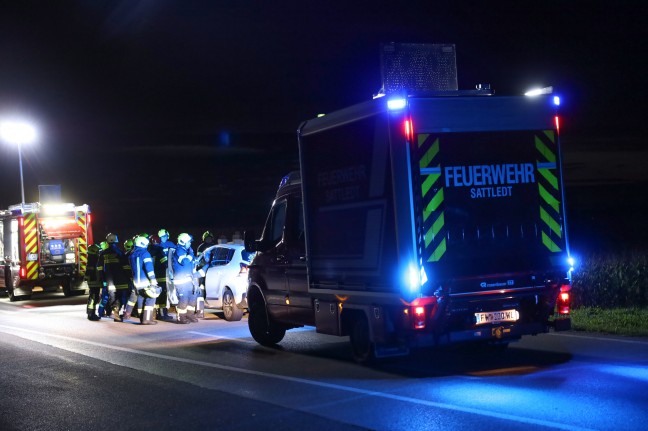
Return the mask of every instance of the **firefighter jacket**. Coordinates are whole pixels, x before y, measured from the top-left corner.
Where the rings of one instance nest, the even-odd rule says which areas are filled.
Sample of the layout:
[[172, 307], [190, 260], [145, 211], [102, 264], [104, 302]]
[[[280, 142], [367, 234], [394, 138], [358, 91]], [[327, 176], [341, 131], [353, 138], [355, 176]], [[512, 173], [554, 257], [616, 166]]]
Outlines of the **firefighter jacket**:
[[163, 283], [166, 282], [166, 273], [168, 266], [168, 252], [166, 253], [161, 245], [157, 244], [149, 245], [149, 252], [153, 260], [153, 264], [156, 280]]
[[[166, 256], [168, 256], [169, 249], [174, 248], [175, 250], [176, 246], [172, 241], [168, 240], [164, 242], [162, 242], [158, 245], [161, 247], [162, 247], [163, 251]], [[166, 263], [166, 262], [167, 261], [163, 262]]]
[[173, 279], [174, 283], [179, 284], [189, 282], [193, 280], [195, 269], [195, 257], [193, 251], [190, 247], [188, 248], [178, 245], [173, 255], [173, 261], [172, 265], [173, 269]]
[[112, 244], [100, 254], [97, 265], [97, 275], [99, 280], [101, 280], [104, 286], [111, 287], [118, 289], [127, 289], [129, 283], [131, 272], [130, 266], [126, 257], [116, 244]]
[[134, 247], [132, 252], [129, 257], [131, 267], [133, 276], [133, 283], [136, 289], [141, 289], [146, 288], [151, 284], [157, 285], [157, 282], [153, 265], [153, 260], [147, 249], [140, 247]]
[[98, 277], [97, 268], [100, 252], [93, 251], [90, 247], [88, 250], [88, 257], [85, 278], [88, 284], [89, 289], [90, 288], [102, 287], [102, 281]]

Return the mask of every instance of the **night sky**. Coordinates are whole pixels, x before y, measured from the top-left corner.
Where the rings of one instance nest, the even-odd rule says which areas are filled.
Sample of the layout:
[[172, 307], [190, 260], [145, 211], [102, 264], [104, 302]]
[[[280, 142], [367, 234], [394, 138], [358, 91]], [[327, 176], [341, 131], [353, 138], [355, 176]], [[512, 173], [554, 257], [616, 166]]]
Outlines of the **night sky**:
[[[0, 117], [20, 115], [37, 122], [42, 137], [37, 144], [22, 147], [26, 201], [37, 201], [39, 184], [61, 184], [65, 200], [92, 205], [96, 233], [171, 230], [174, 237], [183, 229], [195, 235], [207, 228], [224, 233], [262, 224], [280, 177], [297, 166], [296, 129], [302, 120], [369, 99], [381, 87], [379, 47], [386, 42], [456, 44], [459, 89], [472, 89], [477, 83], [489, 83], [498, 95], [520, 94], [534, 86], [552, 86], [563, 96], [563, 134], [569, 187], [624, 183], [645, 186], [648, 143], [647, 99], [648, 3], [643, 1], [414, 1], [256, 1], [252, 0], [174, 1], [160, 0], [86, 1], [14, 1], [4, 1], [0, 7]], [[21, 201], [17, 148], [0, 142], [0, 208]], [[590, 205], [578, 197], [576, 216]]]

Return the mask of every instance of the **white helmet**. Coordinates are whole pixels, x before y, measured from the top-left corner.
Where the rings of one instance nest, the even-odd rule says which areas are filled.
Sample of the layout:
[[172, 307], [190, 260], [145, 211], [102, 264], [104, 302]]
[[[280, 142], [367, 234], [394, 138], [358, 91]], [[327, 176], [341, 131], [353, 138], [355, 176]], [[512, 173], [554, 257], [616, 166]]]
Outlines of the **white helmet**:
[[178, 245], [185, 247], [189, 246], [189, 245], [193, 239], [194, 238], [190, 235], [186, 233], [181, 233], [178, 237], [177, 239]]
[[147, 247], [149, 243], [149, 239], [143, 236], [137, 236], [134, 241], [134, 245], [137, 247], [145, 248]]
[[110, 233], [106, 235], [106, 242], [108, 242], [110, 244], [119, 242], [118, 237], [116, 234]]

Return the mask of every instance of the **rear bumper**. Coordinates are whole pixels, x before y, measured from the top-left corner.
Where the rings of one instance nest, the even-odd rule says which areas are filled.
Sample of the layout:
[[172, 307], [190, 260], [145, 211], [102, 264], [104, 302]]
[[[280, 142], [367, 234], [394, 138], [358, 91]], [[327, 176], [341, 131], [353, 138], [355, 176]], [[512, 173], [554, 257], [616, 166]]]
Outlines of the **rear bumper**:
[[523, 336], [528, 335], [535, 335], [549, 332], [551, 327], [547, 324], [539, 323], [519, 323], [517, 324], [502, 324], [486, 325], [465, 330], [453, 331], [439, 335], [428, 332], [417, 333], [415, 332], [411, 334], [410, 345], [413, 347], [426, 347], [475, 342], [508, 342], [517, 340]]

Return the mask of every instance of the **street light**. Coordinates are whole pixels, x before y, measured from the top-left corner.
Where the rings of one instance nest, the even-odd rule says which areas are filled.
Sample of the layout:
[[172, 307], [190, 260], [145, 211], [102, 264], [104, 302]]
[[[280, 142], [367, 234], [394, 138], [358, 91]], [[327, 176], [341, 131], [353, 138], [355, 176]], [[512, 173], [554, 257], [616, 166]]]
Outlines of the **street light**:
[[13, 144], [17, 144], [18, 148], [20, 173], [22, 203], [24, 206], [25, 200], [21, 148], [22, 145], [32, 143], [36, 140], [37, 136], [36, 128], [30, 123], [23, 121], [4, 121], [0, 123], [0, 139]]

